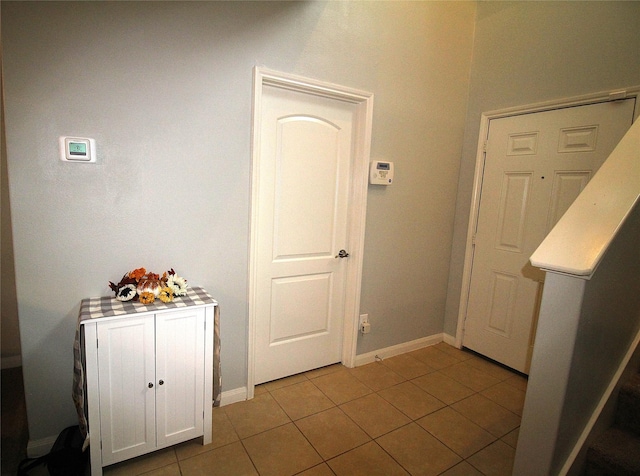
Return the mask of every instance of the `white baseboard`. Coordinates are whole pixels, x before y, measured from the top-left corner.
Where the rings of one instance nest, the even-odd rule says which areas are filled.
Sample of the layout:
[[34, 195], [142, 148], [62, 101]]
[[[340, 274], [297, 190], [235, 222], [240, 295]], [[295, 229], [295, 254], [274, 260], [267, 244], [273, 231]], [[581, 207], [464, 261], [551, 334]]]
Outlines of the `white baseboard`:
[[[357, 355], [355, 361], [355, 366], [358, 367], [375, 361], [379, 358], [383, 359], [388, 358], [437, 344], [443, 341], [451, 345], [455, 345], [455, 337], [445, 334], [437, 334], [431, 336], [418, 339], [408, 342], [388, 347], [364, 354]], [[247, 400], [247, 387], [241, 387], [223, 392], [222, 391], [220, 406], [226, 406], [238, 402]]]
[[443, 338], [443, 342], [454, 347], [456, 347], [456, 337], [445, 333], [442, 334]]
[[238, 402], [247, 400], [248, 391], [246, 387], [239, 387], [241, 388], [233, 389], [228, 391], [222, 392], [221, 397], [220, 406], [224, 406], [232, 404]]
[[35, 458], [49, 453], [54, 444], [56, 440], [58, 435], [54, 435], [46, 438], [35, 440], [29, 440], [27, 444], [27, 457], [31, 458]]
[[356, 367], [364, 365], [375, 361], [379, 359], [384, 359], [416, 350], [443, 342], [445, 334], [438, 334], [427, 337], [388, 347], [364, 354], [357, 355], [355, 362]]
[[21, 355], [14, 355], [10, 356], [3, 356], [1, 359], [1, 369], [7, 369], [12, 368], [19, 367], [22, 365], [21, 360]]

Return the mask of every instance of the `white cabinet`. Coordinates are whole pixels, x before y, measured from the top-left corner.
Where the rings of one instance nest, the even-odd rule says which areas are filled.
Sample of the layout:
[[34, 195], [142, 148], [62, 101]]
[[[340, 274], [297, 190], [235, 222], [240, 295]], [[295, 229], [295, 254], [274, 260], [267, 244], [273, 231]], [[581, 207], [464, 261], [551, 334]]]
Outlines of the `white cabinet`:
[[213, 326], [214, 304], [161, 310], [154, 312], [140, 312], [81, 321], [84, 331], [83, 348], [85, 359], [88, 419], [91, 455], [92, 475], [100, 475], [103, 467], [184, 441], [203, 436], [203, 445], [211, 442], [211, 418], [213, 375]]

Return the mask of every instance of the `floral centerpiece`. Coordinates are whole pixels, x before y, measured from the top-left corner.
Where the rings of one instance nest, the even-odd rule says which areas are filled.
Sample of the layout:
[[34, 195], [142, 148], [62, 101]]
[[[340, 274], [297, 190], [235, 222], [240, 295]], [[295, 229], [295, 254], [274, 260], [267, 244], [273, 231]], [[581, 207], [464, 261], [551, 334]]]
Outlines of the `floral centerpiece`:
[[109, 288], [114, 291], [116, 299], [120, 301], [138, 301], [145, 305], [153, 303], [157, 297], [164, 303], [173, 301], [174, 297], [183, 296], [187, 294], [187, 280], [177, 275], [173, 268], [163, 273], [162, 277], [158, 274], [149, 272], [143, 267], [128, 272], [124, 275], [118, 284], [109, 281]]

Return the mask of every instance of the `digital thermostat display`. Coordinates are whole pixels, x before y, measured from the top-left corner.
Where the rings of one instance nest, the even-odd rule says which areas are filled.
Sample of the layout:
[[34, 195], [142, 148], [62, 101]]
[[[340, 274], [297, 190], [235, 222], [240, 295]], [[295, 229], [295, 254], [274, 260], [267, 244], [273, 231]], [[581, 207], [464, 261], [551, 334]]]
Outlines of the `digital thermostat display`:
[[95, 140], [91, 138], [69, 137], [63, 137], [65, 136], [59, 138], [60, 160], [67, 162], [95, 163], [96, 159], [96, 153]]
[[376, 168], [379, 170], [387, 170], [387, 172], [390, 168], [390, 164], [387, 162], [378, 162]]
[[83, 142], [69, 142], [69, 151], [70, 155], [83, 156], [87, 157], [87, 143]]

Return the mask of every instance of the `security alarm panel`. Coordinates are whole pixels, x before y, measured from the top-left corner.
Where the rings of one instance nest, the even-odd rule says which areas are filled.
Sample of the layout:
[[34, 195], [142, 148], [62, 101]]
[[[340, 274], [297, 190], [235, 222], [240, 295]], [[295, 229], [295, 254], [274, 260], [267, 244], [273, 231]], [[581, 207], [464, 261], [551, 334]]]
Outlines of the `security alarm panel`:
[[393, 162], [385, 161], [375, 160], [370, 162], [370, 174], [369, 178], [370, 184], [383, 185], [389, 185], [392, 183], [394, 175], [394, 166]]

